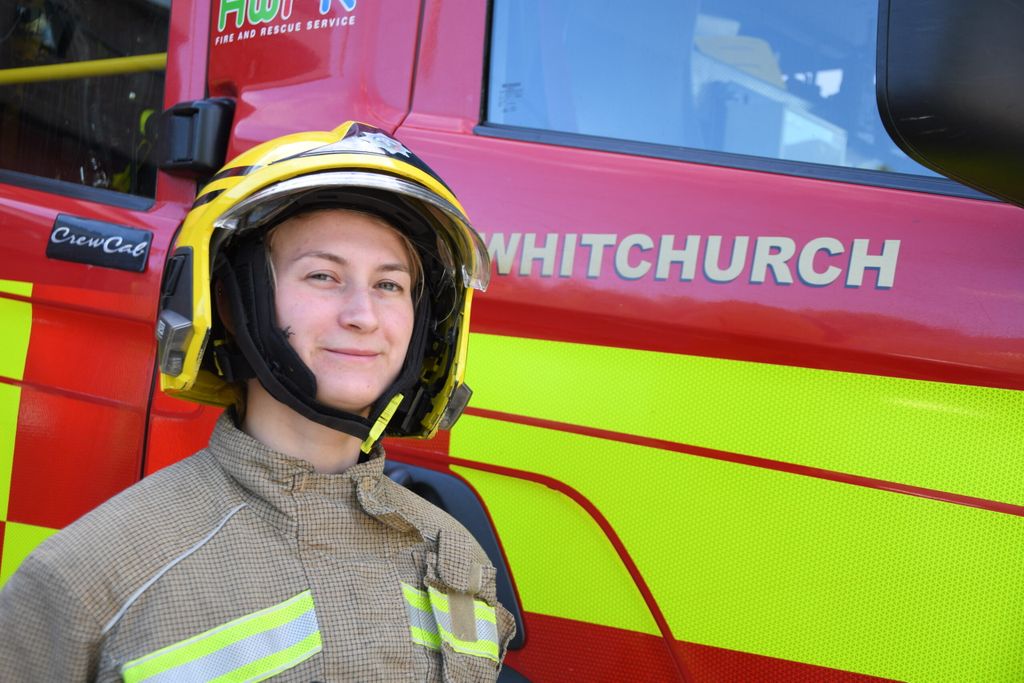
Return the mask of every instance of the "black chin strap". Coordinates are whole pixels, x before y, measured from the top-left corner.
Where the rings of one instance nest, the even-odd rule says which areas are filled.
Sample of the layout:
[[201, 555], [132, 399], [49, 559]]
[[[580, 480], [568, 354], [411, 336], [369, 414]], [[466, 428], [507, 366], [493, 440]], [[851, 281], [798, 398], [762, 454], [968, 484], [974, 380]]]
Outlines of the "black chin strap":
[[[234, 353], [225, 346], [219, 347], [216, 352], [218, 362], [228, 381], [238, 381], [254, 377], [272, 397], [308, 419], [336, 430], [364, 440], [370, 435], [371, 423], [363, 417], [334, 409], [315, 400], [315, 377], [312, 383], [311, 392], [302, 394], [297, 392], [297, 384], [290, 375], [298, 369], [293, 362], [287, 367], [277, 360], [266, 361], [253, 336], [253, 327], [263, 326], [252, 319], [244, 303], [240, 278], [244, 281], [258, 275], [242, 265], [237, 269], [225, 260], [217, 269], [218, 278], [223, 284], [230, 303], [234, 326], [233, 339], [238, 351]], [[296, 361], [308, 374], [313, 375], [296, 356]]]

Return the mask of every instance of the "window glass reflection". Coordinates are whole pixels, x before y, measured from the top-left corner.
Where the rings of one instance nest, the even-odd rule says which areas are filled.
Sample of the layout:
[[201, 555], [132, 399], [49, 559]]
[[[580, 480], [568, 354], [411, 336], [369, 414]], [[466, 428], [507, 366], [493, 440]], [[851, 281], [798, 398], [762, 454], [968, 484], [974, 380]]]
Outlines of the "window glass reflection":
[[876, 0], [717, 0], [613, 2], [609, 0], [496, 0], [494, 4], [487, 120], [494, 123], [790, 160], [893, 172], [935, 175], [906, 157], [887, 136], [877, 113], [874, 90]]

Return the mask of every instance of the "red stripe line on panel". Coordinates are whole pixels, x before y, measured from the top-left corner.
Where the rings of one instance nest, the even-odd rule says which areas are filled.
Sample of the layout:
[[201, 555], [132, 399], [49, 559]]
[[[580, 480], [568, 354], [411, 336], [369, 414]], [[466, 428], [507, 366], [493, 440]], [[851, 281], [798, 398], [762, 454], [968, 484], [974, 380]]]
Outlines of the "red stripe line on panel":
[[[534, 644], [532, 648], [508, 652], [505, 664], [539, 680], [579, 680], [591, 683], [670, 680], [672, 663], [668, 657], [661, 658], [657, 636], [622, 630], [553, 616], [524, 612], [523, 617]], [[896, 683], [896, 679], [882, 678], [812, 664], [677, 640], [675, 646], [685, 659], [693, 675], [700, 681], [731, 681], [767, 683], [819, 682], [836, 683]], [[623, 661], [628, 662], [629, 675], [623, 675]]]
[[92, 403], [123, 410], [145, 413], [145, 407], [132, 402], [112, 399], [107, 397], [70, 390], [61, 387], [35, 382], [22, 381], [0, 376], [0, 383], [16, 386], [37, 391], [45, 395], [58, 396], [75, 400], [84, 400]]
[[428, 457], [439, 462], [531, 481], [555, 490], [569, 497], [587, 512], [603, 531], [634, 581], [653, 617], [676, 666], [680, 681], [687, 683], [694, 680], [688, 671], [680, 652], [673, 646], [676, 640], [654, 596], [618, 534], [601, 512], [591, 501], [575, 489], [561, 481], [541, 474], [497, 465], [482, 463], [449, 456], [435, 456]]
[[751, 466], [755, 467], [919, 497], [1007, 514], [1024, 517], [1024, 506], [889, 481], [803, 465], [729, 452], [664, 440], [544, 419], [471, 407], [464, 411], [469, 415], [625, 443]]
[[[105, 319], [111, 319], [128, 321], [155, 326], [155, 321], [149, 317], [128, 314], [120, 311], [103, 308], [97, 304], [89, 304], [75, 303], [58, 299], [51, 296], [45, 296], [44, 286], [35, 284], [35, 293], [31, 297], [5, 292], [0, 293], [0, 298], [12, 300], [30, 304], [35, 306], [69, 311], [101, 317]], [[87, 301], [89, 290], [81, 289], [82, 299]]]

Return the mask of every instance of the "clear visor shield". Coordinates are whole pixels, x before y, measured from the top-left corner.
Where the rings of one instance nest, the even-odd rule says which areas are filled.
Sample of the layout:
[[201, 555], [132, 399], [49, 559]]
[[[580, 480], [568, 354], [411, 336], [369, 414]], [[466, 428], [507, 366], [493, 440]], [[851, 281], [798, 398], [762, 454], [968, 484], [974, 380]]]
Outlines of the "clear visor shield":
[[420, 185], [397, 177], [380, 174], [354, 171], [335, 171], [301, 176], [276, 183], [253, 194], [224, 212], [214, 223], [213, 228], [238, 233], [274, 223], [279, 216], [306, 194], [332, 188], [364, 188], [396, 193], [420, 202], [433, 219], [430, 223], [443, 231], [442, 241], [450, 247], [450, 251], [441, 249], [438, 257], [452, 273], [461, 273], [463, 286], [484, 291], [490, 280], [490, 260], [486, 247], [463, 213], [449, 201]]

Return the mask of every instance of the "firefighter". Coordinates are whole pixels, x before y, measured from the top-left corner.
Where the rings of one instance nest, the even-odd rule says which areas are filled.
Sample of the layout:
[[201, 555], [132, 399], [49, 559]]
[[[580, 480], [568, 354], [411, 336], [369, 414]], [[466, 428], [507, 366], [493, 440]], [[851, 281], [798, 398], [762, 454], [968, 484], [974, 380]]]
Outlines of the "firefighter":
[[163, 280], [157, 333], [161, 384], [169, 394], [227, 406], [206, 449], [139, 482], [43, 543], [9, 580], [0, 596], [0, 667], [5, 681], [170, 681], [245, 680], [321, 681], [494, 680], [515, 624], [495, 598], [495, 571], [472, 536], [455, 520], [384, 476], [383, 435], [424, 437], [455, 420], [469, 394], [462, 381], [472, 289], [484, 289], [490, 272], [486, 251], [448, 187], [402, 144], [376, 128], [350, 122], [331, 132], [292, 134], [260, 145], [230, 162], [203, 187], [181, 230]]

